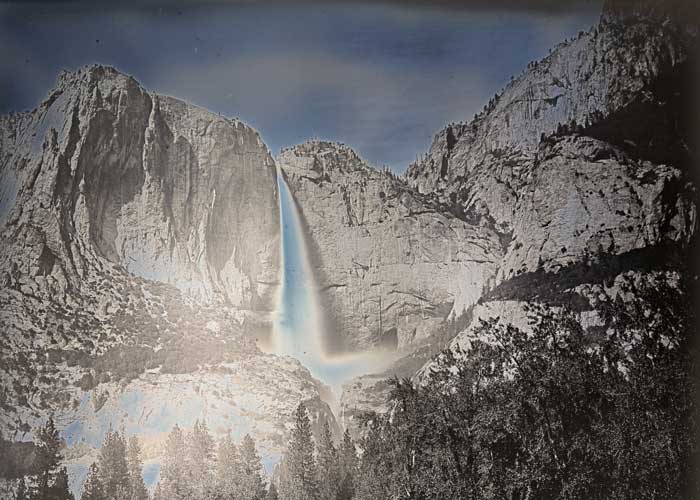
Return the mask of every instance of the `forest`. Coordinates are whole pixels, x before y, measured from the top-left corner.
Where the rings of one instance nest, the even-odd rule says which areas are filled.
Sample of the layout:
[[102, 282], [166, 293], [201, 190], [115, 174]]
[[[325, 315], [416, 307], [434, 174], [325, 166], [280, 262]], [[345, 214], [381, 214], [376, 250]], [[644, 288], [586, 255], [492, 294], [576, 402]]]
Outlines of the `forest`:
[[[617, 299], [600, 303], [596, 310], [601, 321], [598, 327], [585, 329], [579, 316], [563, 308], [532, 306], [530, 330], [523, 331], [494, 319], [480, 323], [467, 346], [445, 350], [421, 381], [392, 379], [387, 413], [364, 415], [361, 435], [356, 443], [347, 431], [337, 443], [327, 424], [316, 438], [306, 408], [301, 403], [296, 410], [287, 451], [269, 479], [266, 475], [253, 439], [246, 435], [239, 444], [228, 435], [216, 443], [204, 422], [198, 422], [189, 433], [175, 425], [168, 436], [159, 482], [150, 496], [141, 476], [141, 451], [138, 439], [110, 429], [84, 484], [81, 500], [240, 500], [511, 499], [691, 499], [700, 492], [693, 471], [697, 460], [694, 356], [696, 348], [692, 337], [695, 315], [686, 287], [659, 277], [646, 287], [627, 283]], [[20, 484], [15, 500], [70, 500], [66, 470], [61, 465], [61, 439], [51, 420], [40, 430], [36, 475]]]

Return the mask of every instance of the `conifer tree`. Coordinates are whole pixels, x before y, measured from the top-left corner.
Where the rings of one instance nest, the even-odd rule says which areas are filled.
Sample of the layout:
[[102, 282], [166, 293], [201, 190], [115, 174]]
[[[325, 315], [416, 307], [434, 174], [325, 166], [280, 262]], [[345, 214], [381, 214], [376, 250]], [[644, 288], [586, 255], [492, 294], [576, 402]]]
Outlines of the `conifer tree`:
[[163, 492], [162, 483], [163, 482], [159, 481], [154, 489], [153, 500], [165, 500]]
[[247, 433], [242, 442], [240, 449], [241, 471], [242, 473], [239, 492], [238, 499], [243, 500], [263, 500], [266, 494], [263, 476], [263, 469], [261, 459], [256, 449], [254, 441]]
[[201, 422], [197, 420], [194, 425], [191, 435], [189, 445], [189, 465], [190, 483], [192, 490], [194, 500], [205, 500], [213, 495], [214, 477], [214, 442], [209, 432], [205, 422]]
[[354, 497], [355, 487], [355, 478], [357, 471], [357, 460], [356, 448], [348, 430], [346, 429], [343, 436], [343, 440], [339, 448], [339, 456], [340, 482], [337, 497], [338, 500], [349, 500]]
[[83, 491], [81, 496], [81, 500], [106, 500], [106, 498], [103, 487], [100, 481], [99, 467], [96, 462], [93, 462], [90, 468], [83, 486]]
[[269, 486], [267, 491], [266, 500], [279, 500], [279, 497], [277, 489], [274, 483], [275, 482], [270, 482]]
[[130, 500], [148, 500], [148, 492], [143, 479], [142, 472], [141, 447], [138, 439], [135, 435], [128, 440], [127, 461], [129, 473], [130, 495]]
[[239, 489], [242, 475], [242, 467], [239, 452], [229, 432], [220, 441], [218, 447], [216, 469], [216, 490], [219, 497], [223, 500], [230, 500], [235, 499]]
[[50, 417], [44, 426], [38, 432], [39, 443], [36, 462], [38, 471], [37, 486], [37, 493], [38, 497], [48, 497], [49, 488], [52, 484], [59, 467], [61, 460], [60, 450], [61, 444], [60, 438], [52, 417]]
[[117, 499], [128, 498], [130, 491], [130, 479], [129, 470], [126, 453], [126, 442], [123, 434], [110, 428], [105, 436], [103, 444], [100, 450], [98, 461], [99, 478], [106, 497], [110, 499]]
[[15, 500], [29, 500], [30, 498], [29, 494], [27, 490], [26, 483], [24, 478], [21, 478], [19, 482], [17, 490], [15, 494]]
[[33, 498], [37, 500], [72, 500], [73, 496], [68, 489], [67, 474], [64, 467], [59, 466], [63, 458], [60, 452], [62, 441], [56, 428], [52, 417], [50, 417], [45, 425], [38, 432], [39, 444], [37, 448], [36, 466], [38, 471], [36, 493]]
[[340, 484], [340, 471], [339, 466], [338, 453], [333, 443], [331, 432], [328, 422], [325, 422], [321, 434], [318, 447], [317, 458], [317, 464], [319, 491], [321, 500], [335, 500], [338, 492], [338, 488]]
[[166, 442], [166, 446], [161, 477], [161, 490], [162, 498], [169, 500], [182, 500], [191, 498], [191, 489], [189, 484], [186, 446], [183, 432], [181, 428], [176, 424], [171, 431]]
[[67, 471], [65, 467], [59, 468], [55, 481], [51, 488], [50, 497], [51, 500], [74, 500], [74, 497], [69, 488], [69, 481]]
[[287, 453], [284, 461], [280, 487], [281, 496], [286, 500], [319, 500], [316, 465], [314, 459], [314, 444], [312, 439], [310, 421], [305, 407], [302, 402], [295, 411], [295, 423]]

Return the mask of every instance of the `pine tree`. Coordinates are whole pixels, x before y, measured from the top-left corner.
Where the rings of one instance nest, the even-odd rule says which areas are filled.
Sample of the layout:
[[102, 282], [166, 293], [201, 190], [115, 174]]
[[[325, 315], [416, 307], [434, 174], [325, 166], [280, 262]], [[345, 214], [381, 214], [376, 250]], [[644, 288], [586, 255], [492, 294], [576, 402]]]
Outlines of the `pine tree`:
[[190, 439], [189, 448], [189, 464], [190, 482], [194, 500], [204, 500], [213, 495], [214, 467], [214, 442], [209, 432], [205, 422], [200, 423], [197, 419], [193, 428]]
[[277, 489], [274, 483], [275, 482], [270, 482], [269, 486], [267, 491], [266, 500], [279, 500], [279, 497]]
[[132, 436], [128, 441], [127, 458], [127, 462], [129, 473], [130, 495], [130, 500], [148, 500], [148, 492], [143, 479], [142, 472], [141, 449], [139, 441], [136, 436]]
[[357, 471], [357, 457], [355, 445], [347, 429], [346, 429], [343, 436], [343, 440], [340, 446], [339, 453], [340, 485], [338, 489], [337, 500], [349, 500], [354, 497], [355, 487], [355, 478]]
[[59, 469], [54, 482], [50, 490], [50, 500], [74, 500], [74, 496], [69, 489], [69, 481], [67, 471], [65, 467]]
[[62, 458], [60, 454], [61, 442], [52, 417], [50, 417], [44, 427], [41, 428], [38, 433], [39, 443], [36, 462], [38, 471], [37, 486], [37, 494], [38, 498], [48, 498], [49, 488], [52, 483], [57, 472]]
[[314, 459], [314, 444], [312, 439], [310, 421], [305, 406], [301, 403], [295, 412], [295, 423], [287, 453], [283, 465], [282, 481], [280, 485], [281, 495], [285, 500], [319, 500], [316, 465]]
[[163, 493], [163, 490], [161, 481], [159, 481], [154, 489], [153, 500], [166, 500]]
[[325, 422], [320, 437], [317, 456], [317, 464], [319, 491], [321, 500], [335, 500], [338, 492], [338, 488], [340, 484], [340, 470], [339, 466], [338, 453], [333, 443], [331, 432], [328, 422]]
[[183, 432], [180, 427], [176, 424], [171, 431], [167, 439], [161, 476], [161, 488], [162, 498], [169, 500], [178, 500], [189, 499], [191, 495], [188, 478], [186, 445]]
[[98, 461], [99, 477], [101, 483], [106, 497], [112, 499], [128, 498], [130, 491], [130, 476], [126, 453], [126, 442], [124, 437], [121, 433], [110, 428], [105, 436], [103, 444], [100, 450]]
[[62, 445], [62, 441], [56, 428], [52, 417], [50, 417], [45, 425], [38, 432], [39, 444], [37, 448], [37, 452], [36, 463], [38, 472], [36, 492], [33, 498], [37, 500], [72, 500], [73, 496], [68, 489], [67, 475], [65, 467], [59, 467], [63, 457], [60, 452]]
[[[21, 478], [19, 482], [17, 490], [15, 494], [15, 500], [29, 500], [30, 498], [29, 494], [27, 490], [26, 483], [24, 478]], [[2, 455], [5, 456], [7, 455]]]
[[216, 470], [216, 491], [222, 500], [230, 500], [235, 499], [240, 486], [242, 473], [242, 466], [238, 450], [230, 434], [229, 433], [221, 439], [218, 446]]
[[106, 500], [106, 498], [103, 487], [100, 481], [99, 467], [94, 461], [90, 467], [90, 468], [86, 479], [83, 486], [83, 491], [81, 496], [81, 500]]
[[[353, 498], [360, 500], [374, 500], [380, 498], [393, 498], [392, 491], [396, 485], [394, 481], [392, 454], [395, 444], [387, 440], [378, 422], [376, 422], [367, 429], [367, 435], [363, 438], [362, 445], [363, 452], [361, 461], [359, 461], [357, 471], [357, 479], [354, 485], [354, 493]], [[407, 494], [404, 498], [410, 498]]]
[[263, 469], [261, 459], [256, 449], [255, 442], [247, 433], [242, 442], [240, 447], [241, 469], [242, 475], [238, 498], [241, 500], [263, 500], [266, 494], [263, 476]]

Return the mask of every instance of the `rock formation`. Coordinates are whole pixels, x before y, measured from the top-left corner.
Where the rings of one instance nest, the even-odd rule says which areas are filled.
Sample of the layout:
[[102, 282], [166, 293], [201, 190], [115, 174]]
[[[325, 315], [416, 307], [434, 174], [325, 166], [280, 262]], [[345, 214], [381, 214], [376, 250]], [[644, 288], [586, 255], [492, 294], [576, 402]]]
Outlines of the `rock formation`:
[[382, 345], [400, 349], [426, 340], [446, 318], [457, 318], [476, 302], [495, 275], [497, 262], [501, 259], [503, 250], [497, 234], [491, 228], [469, 224], [418, 194], [389, 172], [380, 172], [367, 165], [350, 149], [340, 144], [312, 141], [283, 151], [275, 161], [285, 173], [307, 227], [327, 323], [326, 328], [331, 336], [329, 348], [339, 350], [363, 350]]
[[174, 423], [187, 427], [196, 418], [206, 418], [217, 435], [232, 426], [236, 432], [251, 432], [267, 459], [277, 457], [285, 445], [288, 422], [298, 402], [306, 400], [318, 423], [328, 419], [336, 430], [327, 388], [295, 360], [262, 353], [256, 342], [269, 334], [279, 280], [279, 217], [275, 165], [256, 131], [237, 120], [226, 119], [187, 103], [146, 91], [135, 80], [111, 68], [96, 66], [61, 75], [56, 87], [36, 110], [3, 117], [0, 122], [1, 233], [0, 258], [0, 323], [4, 332], [0, 350], [1, 429], [5, 438], [30, 441], [34, 429], [53, 413], [70, 448], [66, 449], [73, 483], [77, 486], [109, 427], [149, 430], [148, 460], [157, 467], [163, 439]]
[[661, 276], [676, 281], [687, 271], [697, 231], [697, 191], [691, 168], [697, 152], [689, 133], [690, 71], [698, 31], [671, 9], [626, 9], [610, 1], [595, 28], [561, 44], [509, 83], [470, 123], [451, 124], [437, 134], [427, 154], [401, 177], [372, 168], [350, 149], [338, 143], [311, 141], [283, 150], [274, 161], [257, 133], [242, 123], [143, 89], [134, 79], [101, 65], [61, 75], [57, 87], [36, 110], [0, 117], [0, 320], [4, 335], [0, 348], [0, 427], [5, 437], [29, 441], [32, 429], [50, 413], [56, 414], [76, 476], [89, 461], [108, 424], [154, 430], [147, 457], [156, 464], [165, 427], [205, 416], [217, 433], [231, 426], [252, 432], [269, 459], [281, 451], [294, 405], [307, 400], [317, 423], [334, 420], [327, 388], [296, 360], [263, 353], [255, 340], [266, 340], [275, 308], [280, 272], [280, 237], [276, 166], [281, 169], [303, 219], [324, 312], [325, 349], [333, 354], [388, 348], [396, 351], [397, 361], [386, 371], [346, 382], [339, 415], [350, 428], [359, 411], [383, 409], [389, 376], [429, 376], [435, 365], [430, 361], [445, 347], [467, 349], [478, 320], [496, 316], [526, 329], [528, 303], [573, 308], [589, 326], [600, 326], [593, 305], [622, 296], [622, 282], [652, 283]]
[[[65, 294], [67, 286], [78, 288], [86, 267], [97, 261], [119, 265], [134, 275], [175, 285], [188, 295], [204, 302], [220, 301], [244, 309], [272, 310], [279, 263], [278, 216], [273, 160], [256, 132], [237, 120], [230, 120], [172, 98], [148, 93], [132, 78], [105, 67], [95, 66], [73, 73], [62, 73], [55, 89], [35, 111], [3, 117], [1, 147], [2, 155], [2, 216], [4, 241], [12, 240], [12, 245], [3, 245], [3, 269], [16, 265], [19, 272], [36, 275], [32, 267], [41, 267], [39, 274], [54, 277], [63, 284], [53, 291]], [[23, 247], [24, 259], [12, 260], [18, 247]]]
[[[529, 65], [469, 123], [453, 124], [438, 132], [428, 153], [406, 171], [405, 180], [426, 200], [470, 225], [492, 228], [503, 245], [495, 277], [485, 282], [462, 327], [445, 330], [460, 331], [449, 345], [464, 347], [481, 319], [495, 317], [523, 328], [528, 328], [527, 305], [532, 302], [574, 308], [589, 325], [598, 324], [591, 310], [597, 300], [614, 300], [621, 291], [621, 281], [652, 282], [660, 274], [673, 280], [687, 272], [697, 229], [697, 193], [691, 170], [696, 151], [689, 130], [689, 106], [693, 95], [689, 58], [695, 53], [696, 32], [666, 10], [633, 9], [607, 4], [597, 27], [555, 47], [547, 58]], [[379, 410], [388, 390], [384, 381], [389, 375], [409, 376], [414, 364], [408, 359], [383, 374], [356, 378], [345, 386], [340, 410], [346, 423], [363, 410]], [[426, 376], [436, 365], [429, 363], [418, 372]]]
[[[478, 202], [483, 202], [498, 223], [506, 222], [501, 212], [513, 206], [495, 187], [478, 183], [483, 171], [502, 162], [499, 158], [517, 152], [526, 157], [532, 157], [543, 137], [563, 131], [574, 132], [617, 119], [634, 110], [645, 111], [658, 123], [626, 123], [631, 130], [625, 130], [626, 147], [632, 151], [648, 153], [650, 142], [670, 156], [675, 148], [658, 144], [663, 138], [688, 139], [678, 125], [667, 121], [667, 116], [678, 112], [674, 86], [688, 84], [688, 79], [678, 78], [678, 73], [687, 69], [689, 55], [694, 50], [695, 38], [685, 26], [644, 9], [630, 13], [607, 4], [597, 26], [555, 46], [545, 59], [531, 63], [527, 69], [490, 100], [471, 122], [449, 125], [437, 133], [426, 156], [407, 170], [406, 177], [410, 184], [423, 193], [438, 192], [448, 200], [458, 203], [465, 212], [479, 209]], [[493, 159], [493, 153], [501, 154]]]

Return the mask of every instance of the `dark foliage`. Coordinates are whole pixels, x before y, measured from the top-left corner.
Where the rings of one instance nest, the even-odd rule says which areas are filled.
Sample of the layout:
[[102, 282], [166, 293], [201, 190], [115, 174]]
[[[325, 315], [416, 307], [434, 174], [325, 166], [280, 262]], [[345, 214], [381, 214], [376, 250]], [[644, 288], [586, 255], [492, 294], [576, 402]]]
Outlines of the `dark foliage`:
[[62, 457], [61, 450], [64, 445], [54, 424], [53, 418], [49, 418], [45, 425], [38, 430], [38, 445], [36, 449], [35, 468], [37, 474], [30, 478], [33, 485], [31, 488], [27, 488], [23, 479], [17, 493], [28, 500], [73, 500], [73, 496], [68, 489], [68, 479], [65, 467], [61, 466]]
[[604, 335], [588, 334], [572, 313], [533, 307], [532, 331], [528, 333], [493, 320], [482, 323], [468, 353], [445, 352], [441, 361], [445, 369], [436, 370], [426, 385], [417, 387], [409, 380], [393, 380], [390, 414], [368, 416], [356, 492], [357, 499], [437, 499], [448, 498], [501, 499], [684, 499], [698, 492], [691, 469], [696, 458], [692, 371], [694, 313], [687, 296], [662, 280], [633, 291], [634, 299], [605, 302], [598, 312], [605, 324]]

